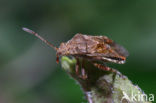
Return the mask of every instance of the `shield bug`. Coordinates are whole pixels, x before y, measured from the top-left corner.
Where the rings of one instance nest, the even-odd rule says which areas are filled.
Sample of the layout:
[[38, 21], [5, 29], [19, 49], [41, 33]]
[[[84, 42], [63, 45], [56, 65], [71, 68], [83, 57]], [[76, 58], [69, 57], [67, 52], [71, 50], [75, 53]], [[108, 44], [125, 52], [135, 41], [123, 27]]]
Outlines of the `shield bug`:
[[[48, 41], [43, 38], [35, 32], [27, 28], [23, 28], [23, 30], [29, 33], [34, 35], [44, 42], [48, 45], [56, 50], [57, 59], [56, 60], [58, 64], [59, 60], [59, 57], [62, 56], [72, 56], [76, 58], [77, 59], [77, 63], [75, 67], [76, 72], [78, 75], [79, 71], [79, 58], [86, 59], [90, 61], [91, 61], [91, 63], [98, 68], [103, 70], [108, 71], [116, 72], [115, 70], [110, 68], [105, 65], [103, 65], [100, 63], [99, 62], [105, 63], [106, 62], [111, 62], [119, 64], [121, 64], [125, 63], [126, 59], [126, 58], [128, 55], [128, 54], [127, 50], [123, 48], [123, 47], [116, 43], [112, 40], [105, 36], [96, 36], [84, 35], [79, 33], [77, 34], [70, 40], [65, 43], [61, 43], [59, 47], [58, 48], [56, 47]], [[81, 70], [83, 79], [87, 78], [87, 75], [85, 75], [85, 69], [82, 68], [84, 67], [81, 67], [82, 71]]]

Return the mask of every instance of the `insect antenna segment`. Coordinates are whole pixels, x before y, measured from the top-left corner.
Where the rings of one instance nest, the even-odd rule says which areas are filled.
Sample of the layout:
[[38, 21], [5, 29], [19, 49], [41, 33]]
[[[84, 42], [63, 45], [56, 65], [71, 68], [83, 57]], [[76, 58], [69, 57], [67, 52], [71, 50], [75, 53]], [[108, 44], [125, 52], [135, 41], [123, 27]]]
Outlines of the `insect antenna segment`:
[[53, 48], [57, 51], [59, 49], [53, 45], [53, 44], [46, 40], [37, 33], [27, 28], [23, 27], [22, 29], [26, 32], [27, 32], [34, 35], [35, 36], [41, 40], [48, 45]]

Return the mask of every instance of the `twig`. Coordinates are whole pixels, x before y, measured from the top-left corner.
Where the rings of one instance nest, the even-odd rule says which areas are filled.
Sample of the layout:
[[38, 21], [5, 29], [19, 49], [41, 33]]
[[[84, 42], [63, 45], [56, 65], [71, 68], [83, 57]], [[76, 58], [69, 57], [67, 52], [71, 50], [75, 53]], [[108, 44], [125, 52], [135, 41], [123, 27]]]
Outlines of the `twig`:
[[[118, 73], [116, 74], [109, 72], [104, 71], [94, 67], [89, 61], [85, 60], [84, 65], [85, 63], [84, 67], [87, 74], [87, 79], [84, 79], [80, 78], [80, 76], [76, 74], [75, 69], [76, 60], [74, 59], [69, 59], [68, 57], [64, 56], [61, 59], [62, 68], [75, 80], [79, 83], [89, 103], [152, 103], [150, 102], [146, 102], [146, 100], [145, 96], [142, 98], [141, 97], [142, 95], [145, 95], [142, 90], [137, 86], [132, 84], [132, 82], [125, 76], [120, 76], [123, 74]], [[140, 99], [139, 97], [137, 97], [133, 98], [131, 93], [140, 95]], [[80, 61], [81, 63], [81, 60]]]

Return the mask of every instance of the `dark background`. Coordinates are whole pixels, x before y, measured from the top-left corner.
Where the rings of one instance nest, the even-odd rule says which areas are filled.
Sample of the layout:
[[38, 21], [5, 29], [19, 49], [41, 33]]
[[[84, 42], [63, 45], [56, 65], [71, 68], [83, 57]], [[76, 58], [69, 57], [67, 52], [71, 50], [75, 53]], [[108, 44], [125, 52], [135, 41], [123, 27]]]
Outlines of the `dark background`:
[[22, 27], [27, 27], [36, 31], [48, 40], [57, 46], [62, 42], [65, 42], [73, 37], [77, 32], [90, 35], [105, 35], [127, 48], [130, 54], [125, 65], [121, 65], [115, 64], [111, 64], [112, 67], [117, 69], [127, 76], [132, 80], [134, 84], [139, 85], [146, 94], [156, 94], [155, 84], [156, 85], [156, 47], [156, 0], [101, 0], [97, 1], [89, 0], [35, 0], [7, 0], [3, 1], [1, 0], [0, 3], [0, 103], [80, 103], [85, 102], [83, 93], [81, 91], [79, 85], [66, 74], [61, 68], [61, 66], [56, 64], [55, 59], [55, 51], [31, 35], [21, 30]]

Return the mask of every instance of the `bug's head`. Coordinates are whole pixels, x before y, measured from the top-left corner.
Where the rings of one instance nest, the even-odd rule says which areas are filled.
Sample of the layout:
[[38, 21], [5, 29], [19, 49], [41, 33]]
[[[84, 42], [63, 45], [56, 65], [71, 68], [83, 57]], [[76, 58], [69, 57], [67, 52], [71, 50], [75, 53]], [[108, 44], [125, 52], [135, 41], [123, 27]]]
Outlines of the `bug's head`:
[[61, 43], [58, 49], [57, 50], [57, 55], [61, 56], [65, 55], [69, 55], [68, 49], [68, 45], [67, 47], [66, 43]]

